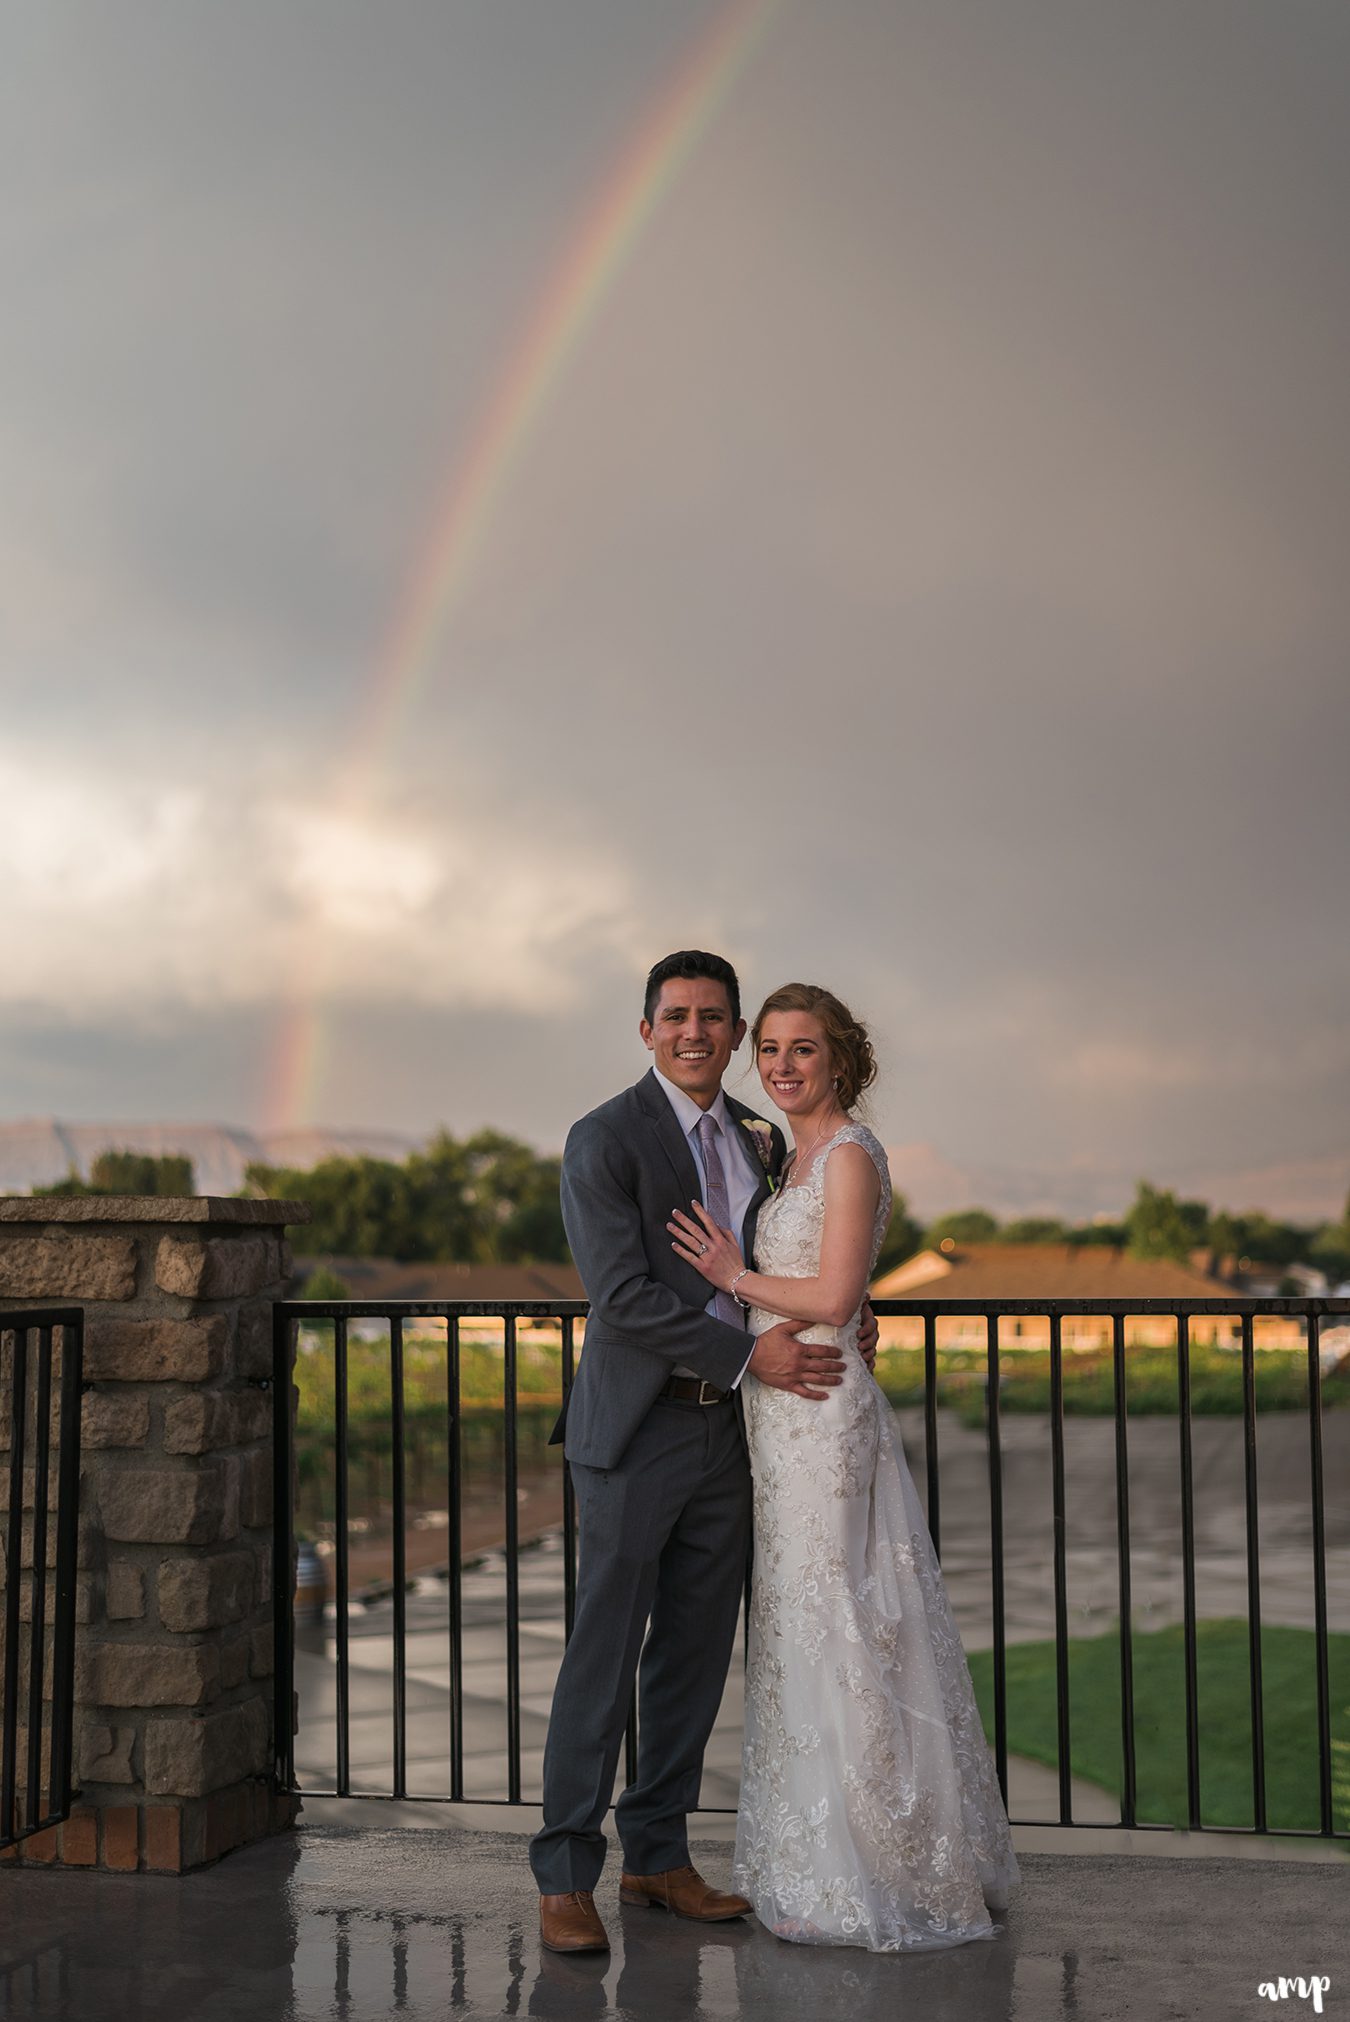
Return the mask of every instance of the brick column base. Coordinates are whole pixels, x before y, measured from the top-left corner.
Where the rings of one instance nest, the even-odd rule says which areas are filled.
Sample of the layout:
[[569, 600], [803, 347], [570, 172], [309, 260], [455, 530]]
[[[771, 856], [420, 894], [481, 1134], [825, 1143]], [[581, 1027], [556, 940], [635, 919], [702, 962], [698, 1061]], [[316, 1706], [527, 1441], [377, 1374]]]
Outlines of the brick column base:
[[209, 1864], [238, 1847], [293, 1826], [300, 1806], [296, 1796], [271, 1790], [270, 1779], [260, 1776], [197, 1799], [140, 1803], [128, 1801], [101, 1805], [78, 1801], [65, 1824], [49, 1828], [0, 1854], [0, 1862], [29, 1866], [85, 1868], [177, 1874]]
[[77, 1607], [74, 1766], [78, 1797], [70, 1818], [2, 1856], [23, 1865], [182, 1873], [293, 1823], [298, 1802], [272, 1789], [273, 1723], [271, 1304], [284, 1293], [292, 1262], [283, 1227], [309, 1218], [298, 1204], [227, 1199], [37, 1198], [0, 1199], [0, 1299], [7, 1307], [81, 1304], [86, 1316]]

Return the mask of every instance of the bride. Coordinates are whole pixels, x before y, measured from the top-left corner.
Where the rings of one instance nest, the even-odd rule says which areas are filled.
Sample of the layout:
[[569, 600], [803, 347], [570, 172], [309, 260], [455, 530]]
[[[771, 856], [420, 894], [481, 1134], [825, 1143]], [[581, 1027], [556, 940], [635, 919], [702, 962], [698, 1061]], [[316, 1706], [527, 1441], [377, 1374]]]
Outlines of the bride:
[[701, 1207], [671, 1222], [676, 1250], [710, 1282], [746, 1303], [756, 1335], [783, 1318], [810, 1323], [803, 1339], [838, 1342], [846, 1354], [841, 1386], [802, 1397], [744, 1379], [745, 1417], [754, 1482], [754, 1557], [742, 1778], [733, 1885], [751, 1898], [759, 1919], [784, 1940], [894, 1951], [946, 1947], [996, 1934], [990, 1911], [1004, 1908], [1018, 1873], [1004, 1807], [934, 1550], [889, 1406], [855, 1350], [860, 1309], [891, 1210], [886, 1152], [873, 1134], [849, 1117], [876, 1070], [868, 1035], [835, 996], [816, 985], [790, 984], [768, 996], [753, 1026], [754, 1055], [766, 1093], [791, 1122], [796, 1146], [782, 1184], [760, 1213], [752, 1268]]

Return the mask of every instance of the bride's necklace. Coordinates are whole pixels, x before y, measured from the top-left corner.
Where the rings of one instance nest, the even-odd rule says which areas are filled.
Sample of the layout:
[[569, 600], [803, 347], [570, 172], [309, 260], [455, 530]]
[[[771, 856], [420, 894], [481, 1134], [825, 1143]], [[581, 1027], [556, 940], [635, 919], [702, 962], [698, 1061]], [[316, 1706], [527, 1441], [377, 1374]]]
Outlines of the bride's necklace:
[[[827, 1132], [835, 1121], [835, 1117], [831, 1116], [815, 1135], [805, 1153], [798, 1149], [794, 1151], [791, 1177], [785, 1184], [792, 1186], [803, 1184], [799, 1177], [808, 1167], [812, 1157], [825, 1138]], [[844, 1112], [838, 1112], [841, 1118]], [[843, 1127], [840, 1123], [836, 1128]]]

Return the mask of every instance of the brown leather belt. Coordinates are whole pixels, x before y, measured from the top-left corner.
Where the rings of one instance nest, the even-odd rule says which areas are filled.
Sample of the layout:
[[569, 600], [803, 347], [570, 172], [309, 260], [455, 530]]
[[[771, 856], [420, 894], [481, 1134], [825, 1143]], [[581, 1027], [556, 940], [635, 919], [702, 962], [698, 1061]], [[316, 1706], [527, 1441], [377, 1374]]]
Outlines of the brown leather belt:
[[704, 1405], [722, 1404], [730, 1401], [732, 1394], [702, 1379], [671, 1376], [658, 1393], [658, 1397], [675, 1401]]

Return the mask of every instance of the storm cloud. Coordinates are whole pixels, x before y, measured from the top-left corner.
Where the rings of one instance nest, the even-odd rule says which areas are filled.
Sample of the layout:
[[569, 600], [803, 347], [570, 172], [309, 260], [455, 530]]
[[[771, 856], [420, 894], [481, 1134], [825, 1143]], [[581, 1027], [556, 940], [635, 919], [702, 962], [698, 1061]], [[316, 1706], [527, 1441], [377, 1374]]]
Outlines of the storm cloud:
[[656, 98], [720, 10], [691, 0], [391, 0], [379, 9], [317, 0], [207, 8], [60, 0], [40, 10], [5, 5], [0, 231], [12, 306], [0, 329], [5, 964], [0, 989], [0, 1113], [260, 1119], [269, 1055], [296, 983], [321, 997], [327, 1039], [314, 1119], [408, 1130], [495, 1122], [556, 1145], [571, 1118], [645, 1065], [634, 1031], [639, 977], [671, 945], [715, 943], [737, 959], [750, 997], [792, 976], [830, 982], [873, 1022], [885, 1067], [875, 1118], [930, 1184], [1037, 1206], [1109, 1207], [1139, 1172], [1243, 1205], [1332, 1213], [1350, 1182], [1346, 916], [1350, 277], [1344, 252], [1350, 16], [1331, 0], [1128, 0], [1086, 10], [1068, 0], [787, 0], [570, 354], [484, 528], [472, 575], [359, 807], [342, 786], [378, 670], [475, 427], [549, 272]]

